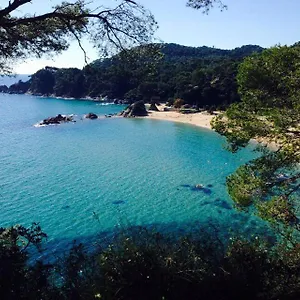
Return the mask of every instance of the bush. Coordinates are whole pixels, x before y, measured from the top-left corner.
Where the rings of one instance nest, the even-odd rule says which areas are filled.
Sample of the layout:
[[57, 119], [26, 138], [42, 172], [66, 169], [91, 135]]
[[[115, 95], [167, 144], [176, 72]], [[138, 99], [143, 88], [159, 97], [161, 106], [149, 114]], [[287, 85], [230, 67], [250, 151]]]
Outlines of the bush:
[[[68, 255], [53, 265], [46, 265], [38, 261], [28, 264], [29, 254], [23, 244], [14, 242], [25, 237], [25, 241], [34, 237], [34, 231], [11, 231], [7, 235], [2, 231], [0, 242], [0, 291], [3, 299], [126, 299], [134, 300], [139, 299], [206, 299], [210, 300], [249, 299], [259, 299], [263, 300], [274, 299], [299, 299], [300, 291], [299, 267], [300, 247], [298, 243], [287, 248], [287, 244], [269, 245], [258, 237], [248, 240], [241, 238], [236, 238], [222, 242], [217, 230], [211, 230], [207, 232], [199, 230], [193, 234], [180, 237], [163, 234], [140, 227], [136, 227], [122, 232], [107, 246], [92, 253], [87, 252], [82, 244], [74, 245]], [[33, 240], [33, 244], [41, 242], [41, 231], [36, 231], [39, 240]], [[10, 267], [5, 269], [8, 262]]]
[[184, 100], [179, 98], [175, 99], [174, 103], [174, 107], [177, 108], [182, 108], [180, 107], [184, 104]]

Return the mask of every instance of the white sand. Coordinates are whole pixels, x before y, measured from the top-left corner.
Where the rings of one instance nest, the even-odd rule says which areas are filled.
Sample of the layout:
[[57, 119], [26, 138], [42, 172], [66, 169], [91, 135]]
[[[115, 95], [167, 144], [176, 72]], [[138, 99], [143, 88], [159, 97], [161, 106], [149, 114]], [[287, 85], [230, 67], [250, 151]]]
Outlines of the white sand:
[[[210, 123], [213, 118], [219, 113], [215, 111], [215, 115], [212, 115], [206, 112], [202, 112], [189, 114], [183, 114], [178, 111], [163, 111], [165, 104], [161, 104], [163, 105], [157, 106], [160, 111], [148, 111], [149, 115], [146, 118], [171, 121], [189, 124], [200, 127], [203, 127], [208, 129], [212, 129]], [[260, 144], [269, 148], [270, 150], [275, 151], [278, 149], [278, 145], [274, 142], [267, 141], [266, 139], [262, 139], [254, 140], [256, 139], [251, 139], [252, 142]], [[148, 110], [149, 105], [148, 103], [146, 106]]]
[[194, 113], [190, 114], [184, 114], [180, 113], [177, 111], [163, 111], [165, 104], [158, 106], [159, 111], [149, 111], [149, 114], [147, 118], [160, 120], [164, 120], [178, 122], [189, 124], [197, 126], [206, 128], [211, 129], [210, 121], [216, 116], [212, 115], [211, 115], [205, 112]]

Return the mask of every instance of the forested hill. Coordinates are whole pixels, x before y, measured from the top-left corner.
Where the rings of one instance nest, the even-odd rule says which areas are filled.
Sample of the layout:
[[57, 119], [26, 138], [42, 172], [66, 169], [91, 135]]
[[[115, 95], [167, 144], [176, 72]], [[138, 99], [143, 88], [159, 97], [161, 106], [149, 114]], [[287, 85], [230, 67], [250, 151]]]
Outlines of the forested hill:
[[[244, 57], [263, 50], [260, 46], [249, 45], [231, 50], [225, 50], [207, 47], [190, 47], [173, 44], [158, 44], [145, 46], [136, 48], [124, 54], [114, 56], [108, 59], [95, 61], [81, 70], [73, 68], [67, 69], [61, 69], [46, 67], [33, 75], [30, 82], [28, 91], [38, 95], [50, 95], [79, 98], [84, 97], [107, 97], [111, 99], [122, 99], [130, 102], [142, 99], [148, 101], [154, 98], [163, 101], [171, 101], [176, 98], [181, 98], [187, 103], [199, 106], [224, 106], [239, 100], [235, 78], [237, 73], [238, 66]], [[18, 92], [18, 84], [11, 88], [9, 92]]]
[[[217, 48], [204, 46], [200, 47], [192, 47], [180, 45], [173, 43], [167, 43], [163, 44], [157, 44], [158, 48], [163, 55], [163, 59], [166, 61], [184, 61], [196, 59], [200, 59], [211, 58], [209, 59], [218, 58], [224, 58], [241, 59], [254, 53], [255, 52], [261, 52], [265, 49], [257, 45], [247, 45], [230, 50], [219, 49]], [[105, 60], [97, 60], [92, 63], [99, 66], [103, 64], [106, 66], [112, 62], [112, 59]]]
[[262, 47], [255, 45], [248, 45], [233, 49], [234, 50], [226, 50], [215, 48], [205, 46], [199, 47], [189, 47], [171, 43], [172, 44], [164, 44], [161, 51], [169, 60], [176, 59], [181, 59], [185, 60], [186, 59], [197, 58], [214, 57], [212, 56], [221, 57], [230, 57], [236, 59], [251, 55], [254, 52], [260, 52], [264, 49]]

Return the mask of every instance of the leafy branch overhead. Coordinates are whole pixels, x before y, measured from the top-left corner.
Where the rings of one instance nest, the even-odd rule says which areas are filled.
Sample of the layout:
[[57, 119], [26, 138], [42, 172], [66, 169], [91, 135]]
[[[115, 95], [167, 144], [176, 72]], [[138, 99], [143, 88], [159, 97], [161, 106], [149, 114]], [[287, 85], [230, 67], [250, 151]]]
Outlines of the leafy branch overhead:
[[[126, 49], [136, 46], [151, 43], [153, 35], [157, 28], [157, 24], [152, 13], [136, 1], [132, 0], [120, 0], [112, 1], [115, 5], [108, 7], [101, 5], [95, 8], [96, 1], [77, 0], [72, 2], [65, 1], [49, 10], [49, 12], [42, 14], [27, 14], [19, 16], [20, 8], [29, 8], [28, 4], [34, 4], [36, 0], [7, 0], [6, 6], [0, 8], [0, 69], [1, 73], [7, 73], [11, 72], [11, 66], [14, 61], [30, 57], [40, 57], [45, 54], [59, 53], [67, 49], [72, 38], [77, 41], [85, 56], [85, 61], [87, 61], [87, 55], [81, 41], [83, 36], [88, 37], [101, 54], [105, 56]], [[186, 5], [195, 9], [199, 9], [206, 13], [217, 4], [223, 11], [226, 7], [221, 0], [188, 0]]]
[[129, 0], [119, 0], [114, 7], [106, 7], [102, 6], [92, 9], [89, 3], [83, 0], [78, 0], [73, 3], [69, 2], [63, 2], [59, 5], [54, 7], [50, 12], [43, 14], [27, 14], [20, 17], [15, 14], [20, 7], [35, 2], [30, 0], [13, 0], [15, 1], [8, 1], [8, 5], [0, 10], [0, 70], [6, 72], [11, 70], [11, 62], [17, 59], [24, 58], [31, 56], [41, 57], [44, 53], [58, 53], [67, 49], [71, 38], [75, 38], [84, 52], [81, 42], [81, 38], [86, 35], [94, 44], [102, 54], [107, 55], [116, 51], [135, 46], [151, 42], [153, 34], [158, 27], [152, 14], [141, 5], [135, 1]]
[[188, 0], [187, 5], [187, 6], [195, 9], [202, 10], [203, 13], [208, 13], [216, 4], [222, 11], [226, 9], [227, 9], [227, 5], [224, 4], [222, 0]]
[[276, 47], [266, 50], [261, 54], [256, 54], [245, 59], [239, 68], [238, 78], [239, 92], [243, 102], [232, 105], [224, 114], [217, 117], [213, 122], [213, 126], [218, 132], [226, 137], [233, 152], [248, 144], [251, 138], [266, 143], [275, 143], [276, 151], [271, 152], [266, 149], [262, 148], [263, 155], [257, 159], [239, 168], [237, 172], [229, 177], [227, 181], [228, 190], [234, 201], [241, 207], [246, 207], [254, 203], [260, 216], [268, 220], [283, 222], [300, 230], [299, 221], [299, 201], [300, 179], [299, 165], [300, 161], [300, 94], [299, 90], [300, 76], [300, 48], [296, 45], [292, 47]]

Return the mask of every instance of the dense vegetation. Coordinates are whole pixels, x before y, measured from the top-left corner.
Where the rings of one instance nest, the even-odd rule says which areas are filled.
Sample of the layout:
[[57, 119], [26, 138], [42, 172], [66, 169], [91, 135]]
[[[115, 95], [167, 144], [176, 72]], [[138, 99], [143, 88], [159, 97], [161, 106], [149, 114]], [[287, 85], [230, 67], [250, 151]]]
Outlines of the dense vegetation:
[[[117, 52], [126, 48], [148, 43], [152, 40], [152, 36], [156, 29], [157, 25], [152, 14], [140, 4], [132, 0], [118, 0], [111, 3], [106, 3], [105, 7], [101, 4], [94, 8], [91, 1], [84, 1], [80, 0], [70, 1], [56, 1], [54, 8], [51, 3], [46, 3], [43, 7], [47, 10], [41, 14], [34, 0], [11, 0], [1, 4], [0, 11], [0, 74], [5, 73], [10, 73], [12, 70], [13, 62], [29, 57], [35, 57], [39, 58], [44, 54], [59, 53], [69, 48], [70, 37], [73, 37], [78, 43], [79, 47], [84, 51], [80, 40], [84, 36], [94, 43], [102, 55]], [[25, 8], [30, 9], [30, 13], [22, 13]]]
[[270, 151], [264, 146], [261, 150], [263, 155], [257, 159], [239, 168], [236, 173], [230, 176], [227, 181], [229, 193], [239, 208], [244, 209], [251, 207], [255, 208], [260, 217], [268, 221], [279, 223], [286, 226], [295, 233], [300, 232], [299, 218], [300, 198], [300, 173], [299, 169], [300, 157], [300, 95], [299, 90], [300, 74], [299, 70], [300, 58], [300, 49], [298, 45], [291, 47], [276, 47], [266, 50], [262, 54], [249, 57], [240, 65], [238, 77], [239, 91], [242, 98], [242, 102], [234, 104], [222, 115], [218, 116], [214, 122], [214, 128], [221, 134], [226, 136], [232, 151], [236, 151], [240, 148], [246, 146], [252, 138], [270, 143], [276, 142], [276, 151]]
[[105, 61], [96, 61], [92, 64], [83, 70], [88, 78], [88, 84], [87, 94], [93, 97], [101, 95], [111, 98], [116, 98], [127, 99], [132, 101], [141, 100], [148, 101], [152, 98], [160, 99], [163, 101], [172, 100], [176, 98], [183, 98], [186, 103], [199, 106], [228, 104], [238, 100], [236, 81], [237, 66], [244, 57], [263, 49], [257, 46], [246, 46], [232, 50], [223, 50], [206, 47], [195, 48], [182, 46], [174, 44], [159, 45], [162, 57], [153, 51], [140, 54], [130, 59], [117, 56]]
[[88, 253], [82, 244], [74, 245], [67, 256], [52, 264], [39, 261], [29, 261], [29, 251], [32, 251], [31, 246], [40, 246], [45, 236], [38, 225], [34, 225], [27, 229], [21, 226], [0, 230], [0, 292], [3, 299], [138, 299], [209, 299], [213, 300], [252, 299], [299, 299], [300, 293], [299, 262], [300, 248], [288, 248], [284, 241], [274, 246], [257, 237], [252, 239], [234, 238], [228, 241], [221, 241], [217, 228], [212, 226], [206, 233], [202, 228], [193, 234], [181, 238], [164, 235], [144, 228], [133, 228], [119, 233], [109, 246], [103, 247], [92, 253]]
[[[38, 224], [28, 229], [21, 226], [0, 230], [0, 290], [5, 299], [172, 299], [294, 299], [299, 299], [300, 295], [299, 192], [300, 186], [299, 165], [300, 133], [299, 76], [300, 51], [298, 45], [291, 47], [275, 47], [246, 58], [239, 66], [237, 79], [241, 101], [231, 105], [223, 115], [219, 115], [213, 123], [215, 129], [227, 138], [230, 148], [234, 152], [247, 145], [251, 138], [263, 139], [267, 142], [276, 141], [277, 151], [271, 151], [264, 147], [260, 148], [262, 155], [258, 158], [239, 168], [237, 172], [228, 177], [227, 184], [228, 190], [238, 209], [249, 210], [268, 222], [274, 230], [275, 239], [268, 239], [260, 236], [244, 238], [233, 234], [229, 240], [219, 235], [220, 227], [215, 227], [210, 224], [189, 235], [170, 236], [140, 228], [127, 229], [118, 234], [109, 244], [103, 245], [92, 253], [86, 251], [83, 245], [75, 245], [67, 256], [55, 263], [48, 264], [40, 261], [34, 261], [30, 255], [32, 246], [39, 246], [45, 237]], [[48, 69], [43, 76], [50, 72], [62, 74], [60, 70]], [[62, 88], [55, 83], [56, 89]]]
[[[117, 56], [103, 61], [97, 61], [82, 70], [47, 68], [36, 73], [29, 83], [18, 82], [8, 90], [5, 86], [0, 87], [5, 92], [24, 92], [29, 89], [35, 93], [75, 97], [83, 96], [137, 99], [168, 99], [181, 98], [187, 103], [198, 106], [211, 105], [227, 105], [241, 99], [215, 120], [213, 124], [215, 129], [227, 138], [230, 148], [234, 152], [247, 145], [250, 139], [254, 138], [277, 143], [277, 150], [272, 152], [264, 148], [261, 157], [241, 167], [227, 179], [229, 193], [239, 209], [250, 210], [271, 223], [278, 234], [276, 241], [267, 241], [260, 237], [249, 238], [235, 237], [223, 241], [210, 223], [207, 227], [211, 231], [204, 233], [200, 227], [196, 235], [177, 237], [167, 236], [141, 228], [132, 229], [119, 234], [110, 244], [88, 254], [83, 245], [75, 245], [64, 259], [51, 264], [33, 259], [33, 245], [39, 249], [46, 236], [36, 223], [30, 229], [19, 226], [8, 228], [0, 228], [0, 296], [5, 299], [227, 299], [300, 299], [299, 197], [300, 183], [299, 167], [300, 159], [300, 106], [299, 102], [300, 62], [300, 51], [298, 47], [276, 47], [250, 57], [240, 64], [241, 59], [260, 48], [249, 46], [232, 51], [204, 48], [194, 49], [167, 44], [162, 50], [164, 57], [145, 54], [137, 58]], [[122, 1], [121, 10], [109, 10], [102, 20], [97, 14], [89, 16], [85, 2], [64, 3], [45, 16], [12, 17], [10, 13], [31, 0], [12, 0], [6, 8], [0, 9], [1, 46], [0, 70], [9, 71], [9, 61], [18, 57], [26, 57], [31, 50], [37, 55], [53, 51], [59, 52], [68, 46], [64, 38], [71, 32], [80, 43], [78, 35], [83, 34], [89, 17], [99, 19], [100, 27], [96, 34], [100, 41], [115, 30], [132, 29], [135, 38], [147, 41], [147, 23], [152, 29], [154, 25], [151, 15], [145, 15], [144, 9], [134, 25], [127, 21], [135, 16], [131, 9], [141, 9], [132, 1]], [[225, 9], [221, 0], [188, 0], [188, 6], [206, 11], [216, 4]], [[114, 18], [106, 19], [115, 11], [122, 21], [114, 28]], [[127, 39], [121, 33], [122, 41]], [[237, 82], [239, 87], [239, 97], [237, 93]]]
[[104, 60], [96, 60], [82, 70], [73, 68], [67, 69], [60, 69], [47, 67], [34, 74], [30, 82], [29, 91], [38, 95], [49, 95], [79, 98], [87, 96], [92, 97], [107, 97], [111, 99], [124, 99], [130, 102], [140, 100], [149, 101], [154, 98], [160, 101], [173, 101], [177, 98], [182, 98], [185, 103], [199, 107], [210, 106], [227, 106], [231, 103], [239, 101], [236, 80], [237, 68], [243, 58], [248, 56], [254, 52], [261, 52], [262, 48], [258, 46], [245, 46], [231, 50], [224, 50], [206, 47], [193, 48], [172, 44], [158, 44], [139, 47]]

